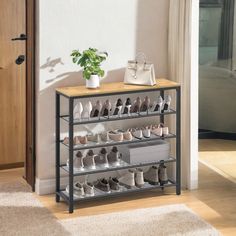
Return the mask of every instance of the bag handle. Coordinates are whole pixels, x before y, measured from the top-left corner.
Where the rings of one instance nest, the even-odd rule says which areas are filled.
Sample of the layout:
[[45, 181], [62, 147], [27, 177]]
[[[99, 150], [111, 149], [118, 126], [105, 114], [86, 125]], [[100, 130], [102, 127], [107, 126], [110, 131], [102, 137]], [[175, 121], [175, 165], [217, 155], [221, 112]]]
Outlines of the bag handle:
[[137, 65], [139, 59], [142, 59], [142, 61], [145, 65], [147, 60], [146, 59], [146, 55], [144, 53], [140, 52], [136, 54], [135, 61]]

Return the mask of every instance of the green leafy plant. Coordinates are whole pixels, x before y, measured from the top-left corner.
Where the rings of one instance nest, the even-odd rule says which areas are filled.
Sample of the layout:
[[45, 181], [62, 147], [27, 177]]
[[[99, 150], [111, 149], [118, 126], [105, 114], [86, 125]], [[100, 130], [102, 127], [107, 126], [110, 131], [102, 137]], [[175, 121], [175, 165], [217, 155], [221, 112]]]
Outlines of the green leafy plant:
[[99, 52], [98, 49], [94, 48], [89, 48], [81, 53], [79, 50], [73, 50], [71, 54], [72, 59], [73, 63], [74, 63], [82, 67], [83, 69], [83, 77], [86, 79], [90, 79], [90, 76], [93, 75], [98, 75], [99, 77], [103, 77], [105, 72], [100, 67], [102, 62], [105, 61], [108, 56], [109, 55], [105, 52]]

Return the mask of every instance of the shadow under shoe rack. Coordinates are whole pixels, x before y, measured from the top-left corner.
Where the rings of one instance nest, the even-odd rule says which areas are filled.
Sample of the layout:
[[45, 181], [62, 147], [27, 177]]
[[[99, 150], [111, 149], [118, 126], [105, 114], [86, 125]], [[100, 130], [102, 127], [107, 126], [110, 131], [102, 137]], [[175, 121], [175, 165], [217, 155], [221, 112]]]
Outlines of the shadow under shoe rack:
[[[103, 83], [99, 89], [87, 89], [83, 86], [71, 87], [65, 87], [56, 89], [56, 202], [59, 202], [61, 197], [69, 204], [69, 213], [73, 213], [74, 207], [74, 202], [92, 199], [102, 198], [136, 192], [149, 190], [159, 188], [163, 189], [164, 187], [175, 186], [177, 195], [181, 195], [181, 169], [180, 130], [180, 107], [181, 89], [179, 84], [165, 79], [157, 79], [157, 85], [153, 86], [146, 86], [126, 85], [122, 82], [112, 83]], [[118, 145], [124, 145], [126, 144], [148, 142], [163, 139], [169, 139], [173, 138], [176, 139], [176, 158], [171, 157], [164, 162], [176, 162], [176, 180], [169, 180], [168, 184], [162, 185], [150, 185], [148, 184], [141, 188], [126, 189], [122, 191], [107, 193], [95, 193], [95, 195], [81, 198], [75, 197], [73, 192], [74, 176], [79, 176], [117, 170], [126, 169], [144, 166], [156, 165], [160, 163], [160, 160], [152, 163], [141, 163], [138, 165], [134, 165], [125, 163], [115, 167], [90, 169], [76, 172], [73, 167], [73, 163], [74, 151], [88, 149]], [[116, 95], [142, 93], [159, 91], [161, 96], [164, 98], [164, 94], [166, 90], [176, 90], [176, 109], [164, 113], [152, 112], [119, 117], [112, 116], [108, 119], [102, 118], [99, 120], [98, 118], [94, 119], [78, 121], [73, 119], [74, 100], [77, 99], [97, 97], [104, 97]], [[164, 117], [171, 114], [176, 114], [176, 133], [165, 137], [152, 137], [148, 139], [134, 139], [130, 141], [115, 142], [81, 145], [74, 146], [73, 142], [74, 132], [74, 126], [78, 125], [123, 120], [149, 117], [156, 116], [160, 116], [160, 122], [164, 124]], [[69, 144], [67, 145], [63, 144], [63, 141], [60, 136], [60, 120], [63, 120], [67, 122], [69, 127]], [[60, 172], [61, 168], [69, 174], [69, 194], [63, 189], [61, 189], [60, 178]], [[61, 145], [65, 145], [69, 149], [69, 167], [65, 164], [61, 163], [60, 153]], [[61, 104], [61, 96], [65, 97], [69, 103], [69, 115], [62, 115], [60, 110]]]

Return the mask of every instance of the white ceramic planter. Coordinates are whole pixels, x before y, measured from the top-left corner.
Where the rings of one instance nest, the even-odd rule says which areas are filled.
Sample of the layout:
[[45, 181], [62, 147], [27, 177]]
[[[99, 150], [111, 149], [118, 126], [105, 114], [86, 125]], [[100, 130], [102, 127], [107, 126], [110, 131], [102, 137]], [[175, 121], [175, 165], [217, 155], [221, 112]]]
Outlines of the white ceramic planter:
[[86, 78], [86, 87], [89, 88], [95, 89], [96, 88], [100, 87], [100, 79], [98, 75], [91, 75], [90, 79], [88, 81]]

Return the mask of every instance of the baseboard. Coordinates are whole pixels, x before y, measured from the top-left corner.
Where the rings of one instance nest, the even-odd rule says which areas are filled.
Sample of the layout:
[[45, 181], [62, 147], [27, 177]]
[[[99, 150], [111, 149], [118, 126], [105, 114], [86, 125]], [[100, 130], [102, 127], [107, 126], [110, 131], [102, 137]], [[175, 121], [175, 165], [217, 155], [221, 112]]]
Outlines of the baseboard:
[[223, 132], [219, 132], [208, 130], [204, 130], [200, 129], [199, 132], [199, 139], [219, 139], [232, 140], [236, 140], [236, 133], [229, 133]]
[[0, 164], [0, 170], [8, 169], [19, 168], [24, 167], [24, 162], [19, 162], [15, 163], [5, 164]]
[[[35, 185], [35, 190], [36, 194], [40, 195], [44, 195], [51, 194], [55, 193], [56, 185], [55, 186], [56, 181], [55, 178], [51, 179], [42, 179], [36, 178]], [[61, 177], [60, 182], [61, 180], [61, 187], [64, 188], [65, 188], [68, 183], [68, 177]]]

